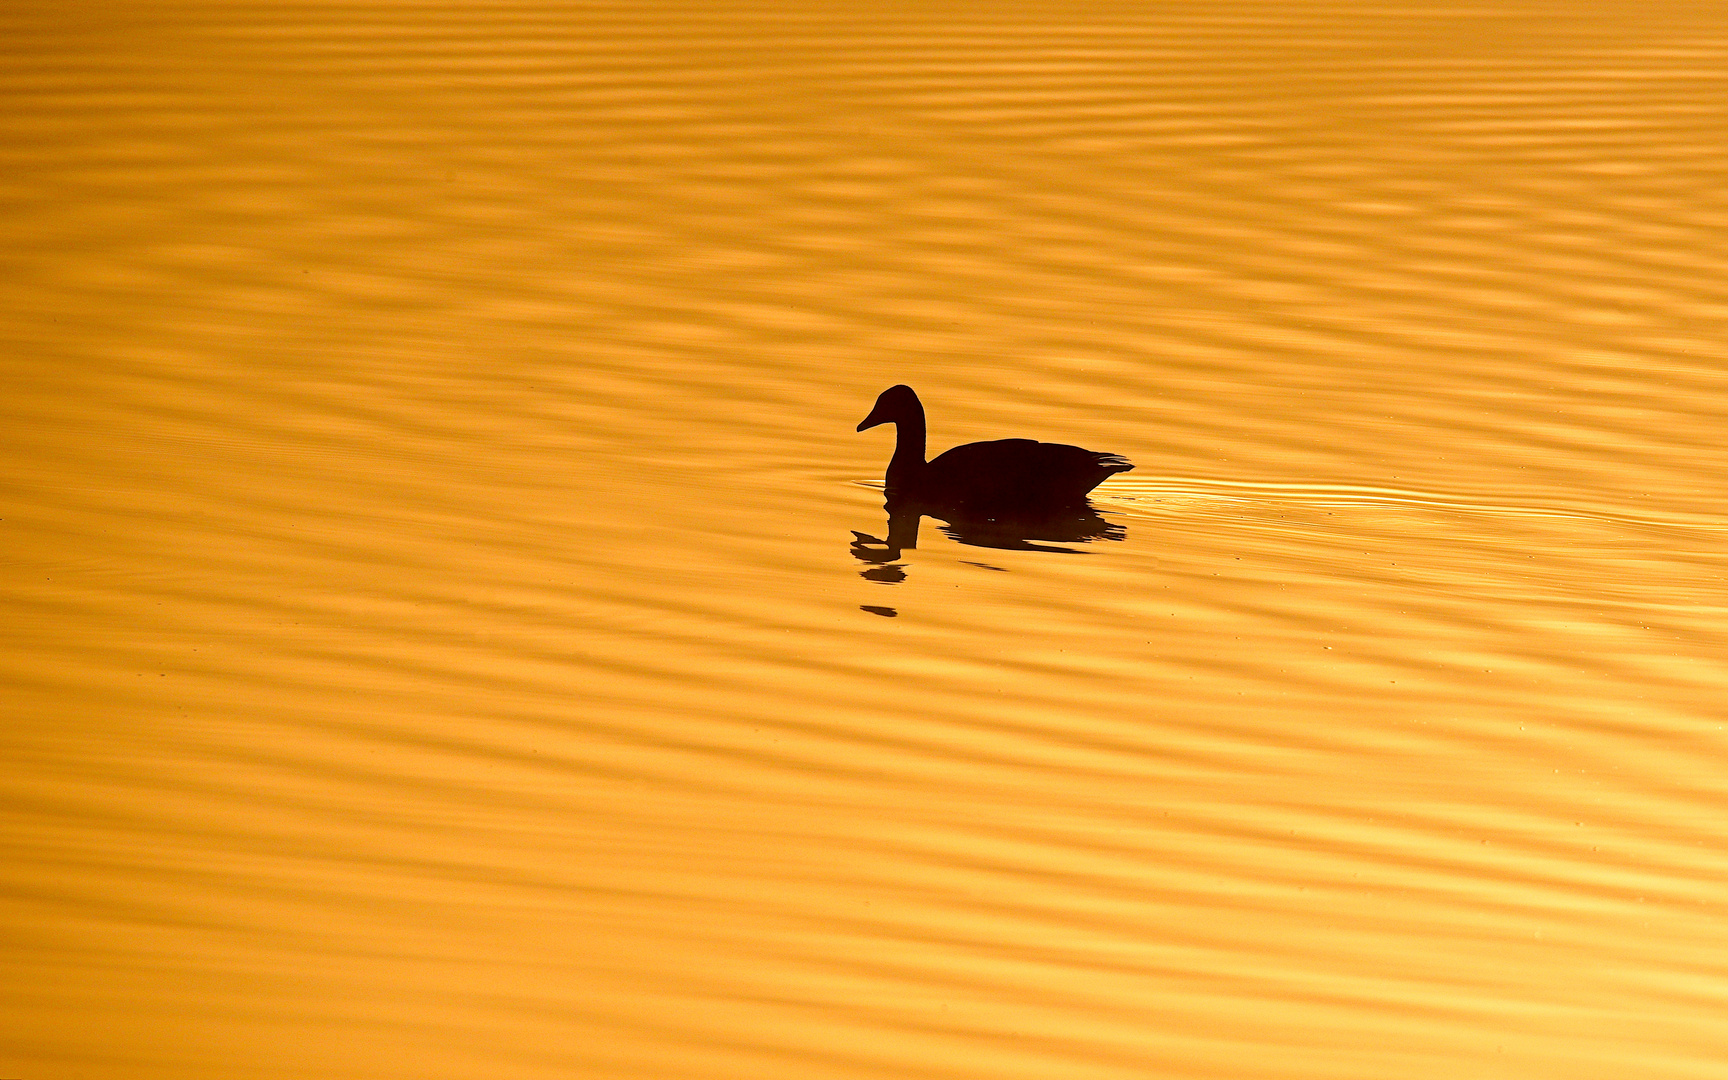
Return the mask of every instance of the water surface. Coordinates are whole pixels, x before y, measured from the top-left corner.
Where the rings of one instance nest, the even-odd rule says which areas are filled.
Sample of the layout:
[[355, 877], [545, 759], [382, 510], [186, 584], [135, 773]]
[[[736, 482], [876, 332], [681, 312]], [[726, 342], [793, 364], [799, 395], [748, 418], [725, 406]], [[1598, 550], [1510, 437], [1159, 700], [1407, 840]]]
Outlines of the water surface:
[[[360, 5], [117, 7], [92, 17], [28, 4], [7, 15], [8, 368], [3, 573], [9, 601], [5, 1076], [59, 1078], [1017, 1077], [1701, 1077], [1726, 1055], [1728, 517], [1722, 514], [1725, 46], [1719, 21], [1688, 5], [1349, 6], [1011, 4], [990, 9], [622, 5]], [[926, 520], [918, 547], [884, 563], [854, 557], [853, 531], [880, 536], [885, 431], [853, 432], [882, 387], [911, 383], [930, 407], [932, 449], [1008, 435], [1074, 443], [1135, 460], [1094, 498], [1116, 535], [1045, 552], [959, 543]]]

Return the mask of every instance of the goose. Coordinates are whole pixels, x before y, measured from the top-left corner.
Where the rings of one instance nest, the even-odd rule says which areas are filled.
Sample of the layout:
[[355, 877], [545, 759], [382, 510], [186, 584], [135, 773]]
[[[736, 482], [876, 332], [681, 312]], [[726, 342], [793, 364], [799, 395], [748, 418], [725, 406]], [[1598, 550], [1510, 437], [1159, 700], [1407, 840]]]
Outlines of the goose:
[[922, 403], [910, 386], [896, 385], [880, 393], [870, 414], [856, 427], [859, 432], [888, 422], [897, 426], [896, 446], [886, 471], [886, 486], [890, 500], [908, 500], [928, 506], [982, 513], [1018, 514], [1084, 505], [1086, 495], [1112, 474], [1131, 470], [1134, 466], [1120, 455], [1090, 451], [1076, 446], [1015, 439], [970, 443], [950, 449], [929, 462], [925, 460], [926, 418]]

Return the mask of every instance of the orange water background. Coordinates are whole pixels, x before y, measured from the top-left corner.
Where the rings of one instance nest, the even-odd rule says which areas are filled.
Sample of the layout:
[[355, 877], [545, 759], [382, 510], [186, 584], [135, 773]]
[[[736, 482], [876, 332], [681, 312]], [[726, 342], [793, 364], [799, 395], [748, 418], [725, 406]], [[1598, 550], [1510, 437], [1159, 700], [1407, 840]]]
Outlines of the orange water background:
[[[6, 14], [4, 365], [5, 869], [0, 1075], [33, 1080], [708, 1078], [1696, 1078], [1721, 1076], [1728, 1053], [1728, 523], [1725, 488], [1728, 27], [1709, 5], [944, 4], [375, 4], [11, 6]], [[885, 431], [853, 432], [880, 389], [912, 383], [930, 407], [933, 446], [1019, 435], [1127, 454], [1139, 467], [1095, 493], [1124, 536], [1058, 553], [963, 546], [929, 524], [890, 580], [851, 557], [851, 531], [880, 534]]]

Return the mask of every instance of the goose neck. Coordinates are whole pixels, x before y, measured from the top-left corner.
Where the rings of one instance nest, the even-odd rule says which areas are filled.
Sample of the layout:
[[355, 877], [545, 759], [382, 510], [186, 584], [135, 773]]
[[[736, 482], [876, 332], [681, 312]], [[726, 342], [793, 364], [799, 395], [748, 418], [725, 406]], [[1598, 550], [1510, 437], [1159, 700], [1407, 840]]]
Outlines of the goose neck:
[[889, 478], [910, 477], [922, 470], [925, 464], [926, 426], [922, 409], [911, 410], [896, 419], [896, 445], [888, 467]]

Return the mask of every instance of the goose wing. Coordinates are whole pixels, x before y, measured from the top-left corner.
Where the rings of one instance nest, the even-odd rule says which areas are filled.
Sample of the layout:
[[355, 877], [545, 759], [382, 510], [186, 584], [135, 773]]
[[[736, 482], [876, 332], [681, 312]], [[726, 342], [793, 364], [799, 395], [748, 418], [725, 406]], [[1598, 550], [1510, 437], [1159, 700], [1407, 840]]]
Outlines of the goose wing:
[[1024, 438], [966, 444], [949, 450], [927, 464], [926, 483], [932, 494], [948, 496], [968, 504], [1019, 504], [1078, 501], [1111, 474], [1132, 469], [1132, 464], [1119, 455], [1096, 452], [1072, 445], [1044, 443]]

